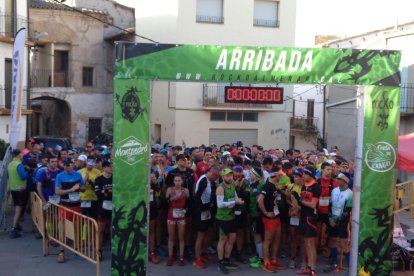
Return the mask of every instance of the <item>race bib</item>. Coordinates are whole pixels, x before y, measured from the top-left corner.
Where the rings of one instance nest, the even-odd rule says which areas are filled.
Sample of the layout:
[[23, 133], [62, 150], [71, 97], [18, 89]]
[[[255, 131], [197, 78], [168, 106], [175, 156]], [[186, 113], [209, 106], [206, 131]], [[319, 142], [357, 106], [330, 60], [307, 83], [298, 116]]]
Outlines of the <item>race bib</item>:
[[278, 206], [274, 206], [274, 212], [275, 216], [278, 216], [279, 215], [279, 211]]
[[236, 210], [234, 214], [237, 216], [241, 215], [242, 213], [242, 211], [238, 210]]
[[186, 210], [182, 208], [173, 208], [173, 213], [172, 211], [173, 218], [180, 219], [185, 217]]
[[319, 202], [319, 206], [329, 206], [330, 197], [320, 197]]
[[209, 210], [201, 212], [201, 221], [210, 220], [211, 218], [211, 214]]
[[332, 214], [337, 217], [340, 217], [341, 215], [342, 210], [339, 208], [332, 208]]
[[297, 217], [291, 217], [290, 220], [290, 225], [294, 226], [298, 226], [299, 224], [299, 218]]
[[112, 210], [112, 201], [106, 200], [104, 200], [102, 206], [103, 209], [108, 210]]
[[151, 190], [150, 193], [150, 202], [153, 202], [154, 201], [154, 197], [153, 190]]
[[282, 198], [281, 199], [281, 195], [279, 192], [276, 197], [276, 200], [280, 201]]
[[91, 201], [82, 201], [81, 204], [81, 208], [91, 208]]

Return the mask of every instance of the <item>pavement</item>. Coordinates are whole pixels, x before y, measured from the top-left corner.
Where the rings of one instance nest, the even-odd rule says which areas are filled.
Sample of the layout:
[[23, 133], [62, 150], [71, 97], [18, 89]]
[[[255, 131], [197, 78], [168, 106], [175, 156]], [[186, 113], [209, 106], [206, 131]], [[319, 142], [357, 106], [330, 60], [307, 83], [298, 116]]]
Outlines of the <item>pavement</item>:
[[[57, 258], [58, 248], [50, 247], [51, 255], [43, 256], [42, 249], [41, 239], [36, 239], [36, 232], [33, 227], [30, 218], [30, 214], [25, 214], [25, 220], [22, 224], [23, 228], [22, 237], [17, 239], [10, 239], [7, 233], [1, 229], [0, 234], [0, 276], [46, 276], [50, 275], [69, 276], [81, 276], [96, 275], [96, 269], [95, 265], [66, 250], [66, 262], [62, 264], [57, 263]], [[161, 263], [157, 265], [149, 264], [148, 271], [148, 275], [201, 275], [220, 275], [215, 264], [208, 265], [205, 269], [194, 268], [190, 262], [186, 262], [185, 267], [180, 267], [176, 263], [171, 267], [166, 266], [166, 257], [159, 257]], [[101, 275], [110, 275], [111, 270], [110, 251], [110, 246], [108, 242], [103, 249], [103, 260], [101, 263]], [[230, 274], [239, 275], [262, 275], [266, 273], [261, 269], [253, 269], [244, 264], [237, 270], [231, 271]], [[348, 275], [346, 271], [342, 271], [338, 273], [328, 274], [321, 272], [327, 263], [326, 257], [319, 256], [317, 273], [323, 275]], [[409, 212], [403, 211], [396, 216], [396, 220], [408, 223], [414, 228], [414, 220], [409, 217]], [[288, 269], [281, 271], [276, 274], [289, 276], [297, 275], [293, 269]], [[392, 275], [399, 276], [413, 276], [414, 272], [407, 271], [403, 272], [393, 272]], [[9, 206], [6, 216], [6, 223], [10, 225], [12, 213]], [[283, 263], [287, 264], [289, 259], [280, 259]]]

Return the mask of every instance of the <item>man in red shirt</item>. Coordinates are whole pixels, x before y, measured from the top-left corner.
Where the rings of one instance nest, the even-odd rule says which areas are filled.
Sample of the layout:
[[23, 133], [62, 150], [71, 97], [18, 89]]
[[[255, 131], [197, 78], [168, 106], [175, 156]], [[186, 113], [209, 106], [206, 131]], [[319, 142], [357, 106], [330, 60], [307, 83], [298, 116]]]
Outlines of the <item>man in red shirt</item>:
[[204, 159], [199, 162], [198, 161], [196, 168], [195, 173], [198, 178], [200, 178], [205, 173], [206, 169], [210, 167], [208, 163], [212, 155], [213, 157], [211, 148], [206, 148], [205, 151], [203, 158]]
[[317, 233], [318, 233], [316, 241], [316, 246], [324, 246], [328, 239], [327, 235], [327, 231], [329, 224], [329, 211], [330, 197], [332, 190], [338, 186], [337, 181], [333, 179], [332, 174], [332, 165], [328, 162], [324, 162], [321, 166], [321, 177], [318, 181], [319, 186], [320, 184], [321, 192], [318, 208]]

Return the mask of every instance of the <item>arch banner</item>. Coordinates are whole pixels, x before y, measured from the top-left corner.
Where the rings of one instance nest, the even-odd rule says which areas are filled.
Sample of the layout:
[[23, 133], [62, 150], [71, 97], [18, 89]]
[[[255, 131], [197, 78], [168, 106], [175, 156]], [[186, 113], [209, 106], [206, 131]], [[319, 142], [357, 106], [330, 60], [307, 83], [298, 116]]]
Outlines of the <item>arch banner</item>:
[[[395, 151], [397, 144], [399, 109], [399, 95], [400, 75], [399, 66], [401, 55], [400, 51], [391, 51], [321, 48], [277, 48], [273, 47], [147, 44], [119, 42], [116, 45], [116, 56], [114, 86], [114, 147], [113, 152], [114, 162], [112, 268], [112, 275], [143, 275], [147, 273], [148, 258], [147, 225], [149, 193], [150, 121], [150, 80], [205, 82], [220, 82], [310, 84], [367, 85], [365, 92], [360, 95], [366, 104], [361, 107], [361, 123], [358, 127], [361, 133], [360, 150], [356, 150], [357, 172], [354, 181], [354, 195], [362, 197], [353, 205], [354, 213], [361, 211], [360, 226], [356, 233], [357, 239], [352, 250], [360, 253], [353, 269], [373, 275], [387, 275], [391, 268], [389, 251], [391, 246], [393, 193], [395, 181]], [[377, 258], [371, 259], [374, 253]]]

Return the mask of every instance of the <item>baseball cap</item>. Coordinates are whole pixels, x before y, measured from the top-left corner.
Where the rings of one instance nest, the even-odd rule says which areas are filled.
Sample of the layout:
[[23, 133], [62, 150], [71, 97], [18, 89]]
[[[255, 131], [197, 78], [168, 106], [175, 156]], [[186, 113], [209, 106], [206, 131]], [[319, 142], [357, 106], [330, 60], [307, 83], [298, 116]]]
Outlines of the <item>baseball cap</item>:
[[232, 170], [235, 171], [242, 172], [243, 171], [243, 167], [239, 165], [235, 165], [237, 166], [233, 166]]
[[87, 159], [87, 165], [90, 166], [95, 166], [96, 164], [94, 159]]
[[12, 155], [15, 156], [17, 156], [21, 154], [21, 150], [17, 149], [15, 149], [12, 151]]
[[295, 168], [293, 171], [293, 175], [295, 175], [301, 177], [303, 176], [303, 169], [301, 168]]
[[314, 178], [315, 176], [315, 168], [312, 166], [307, 166], [303, 171], [303, 173], [310, 176]]
[[77, 160], [85, 162], [86, 160], [87, 162], [87, 156], [82, 154], [81, 156], [80, 154]]
[[112, 163], [108, 160], [104, 160], [102, 163], [102, 167], [107, 167], [112, 165]]
[[229, 174], [233, 174], [233, 173], [232, 169], [228, 168], [226, 168], [221, 171], [221, 175], [224, 176]]
[[238, 150], [237, 149], [233, 149], [230, 154], [231, 154], [232, 158], [233, 157], [237, 156], [238, 152]]
[[341, 180], [346, 181], [344, 182], [348, 184], [350, 180], [349, 177], [348, 177], [343, 173], [339, 173], [337, 177], [337, 180]]
[[230, 154], [230, 152], [228, 151], [224, 151], [222, 155], [223, 157], [231, 155]]
[[161, 148], [161, 145], [159, 144], [155, 144], [151, 147], [158, 150]]
[[63, 165], [72, 165], [74, 163], [72, 159], [71, 158], [67, 158], [63, 161]]
[[178, 154], [176, 158], [176, 161], [183, 160], [183, 161], [187, 161], [188, 160], [188, 156], [183, 154]]

